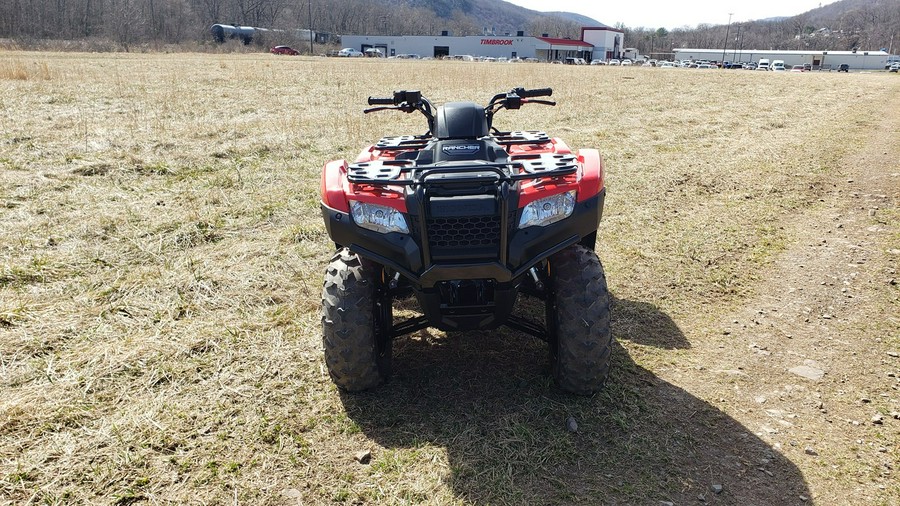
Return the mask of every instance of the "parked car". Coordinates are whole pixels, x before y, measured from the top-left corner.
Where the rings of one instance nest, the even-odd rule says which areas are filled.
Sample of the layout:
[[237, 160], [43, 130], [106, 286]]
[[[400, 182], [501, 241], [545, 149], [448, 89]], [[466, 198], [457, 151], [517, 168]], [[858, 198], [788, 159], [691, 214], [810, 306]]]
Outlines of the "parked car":
[[661, 68], [676, 68], [676, 67], [675, 63], [666, 61], [667, 62], [663, 62], [659, 65], [660, 67]]
[[282, 45], [278, 45], [280, 46], [275, 46], [271, 48], [270, 53], [278, 55], [300, 55], [299, 51], [296, 50], [288, 46]]
[[590, 62], [590, 65], [607, 65], [606, 61], [598, 59], [595, 59]]
[[621, 63], [622, 66], [629, 66], [633, 65], [633, 64], [632, 60], [625, 58], [627, 59], [623, 59]]
[[364, 53], [360, 51], [353, 48], [343, 48], [338, 52], [338, 56], [343, 57], [363, 57]]
[[369, 48], [364, 51], [364, 55], [367, 57], [374, 58], [384, 58], [385, 56], [380, 49], [376, 48]]
[[900, 72], [900, 63], [896, 63], [895, 61], [889, 68], [889, 72]]
[[805, 71], [805, 69], [803, 65], [795, 65], [791, 68], [791, 72], [801, 72], [801, 73]]
[[757, 68], [757, 64], [754, 62], [749, 62], [745, 64], [744, 64], [743, 68], [747, 70], [756, 70]]
[[613, 66], [617, 66], [621, 65], [621, 64], [620, 60], [616, 59], [610, 59], [609, 61], [609, 65]]
[[772, 61], [771, 70], [774, 71], [785, 71], [787, 70], [785, 66], [785, 64], [783, 60], [774, 60]]
[[840, 64], [838, 68], [838, 72], [845, 72], [849, 73], [849, 64]]

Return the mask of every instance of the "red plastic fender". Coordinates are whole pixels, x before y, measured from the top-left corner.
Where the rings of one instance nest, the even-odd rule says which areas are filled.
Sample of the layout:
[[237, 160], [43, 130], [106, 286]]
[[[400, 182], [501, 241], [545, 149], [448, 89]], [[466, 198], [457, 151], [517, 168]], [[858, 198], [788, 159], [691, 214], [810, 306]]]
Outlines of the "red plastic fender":
[[349, 213], [349, 205], [343, 185], [346, 178], [347, 168], [347, 164], [346, 160], [337, 160], [326, 163], [323, 169], [321, 181], [321, 194], [322, 202], [330, 208]]
[[582, 164], [583, 170], [578, 186], [577, 201], [581, 202], [595, 196], [605, 187], [603, 162], [598, 150], [594, 149], [580, 149], [578, 152], [578, 161]]
[[355, 160], [355, 163], [361, 163], [371, 161], [378, 158], [377, 153], [374, 146], [371, 145], [366, 148], [362, 150]]

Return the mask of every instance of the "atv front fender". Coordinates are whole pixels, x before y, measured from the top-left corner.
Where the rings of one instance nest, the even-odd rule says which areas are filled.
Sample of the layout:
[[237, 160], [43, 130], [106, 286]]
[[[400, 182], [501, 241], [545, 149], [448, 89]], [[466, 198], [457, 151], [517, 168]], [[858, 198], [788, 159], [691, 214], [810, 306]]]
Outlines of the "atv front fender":
[[577, 195], [577, 201], [582, 202], [598, 195], [605, 187], [603, 165], [602, 159], [597, 149], [580, 149], [578, 152], [578, 160], [583, 167]]
[[349, 206], [344, 185], [348, 165], [346, 160], [337, 160], [326, 163], [323, 169], [321, 179], [321, 195], [322, 203], [330, 208], [347, 213], [349, 213]]

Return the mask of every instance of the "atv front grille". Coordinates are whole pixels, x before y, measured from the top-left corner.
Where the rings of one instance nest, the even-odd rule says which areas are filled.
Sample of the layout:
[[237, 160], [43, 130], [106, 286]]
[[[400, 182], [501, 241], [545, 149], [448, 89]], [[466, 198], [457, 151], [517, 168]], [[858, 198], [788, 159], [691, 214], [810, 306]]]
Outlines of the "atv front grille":
[[[468, 260], [495, 260], [500, 258], [501, 229], [504, 223], [499, 214], [491, 215], [444, 217], [429, 217], [425, 222], [429, 251], [432, 261], [442, 262]], [[515, 227], [516, 212], [512, 210], [507, 218], [508, 233], [512, 233]], [[414, 234], [420, 233], [423, 222], [413, 217], [410, 222]]]
[[501, 223], [500, 216], [473, 216], [469, 217], [431, 218], [427, 220], [429, 244], [432, 249], [447, 248], [478, 248], [488, 246], [497, 246], [499, 242]]

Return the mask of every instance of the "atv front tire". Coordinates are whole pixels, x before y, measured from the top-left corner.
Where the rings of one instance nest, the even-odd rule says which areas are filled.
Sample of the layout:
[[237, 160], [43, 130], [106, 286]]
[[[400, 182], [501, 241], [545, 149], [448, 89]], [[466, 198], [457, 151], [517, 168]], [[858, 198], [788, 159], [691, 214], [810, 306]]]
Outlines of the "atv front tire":
[[574, 245], [552, 256], [549, 262], [550, 291], [546, 305], [550, 352], [554, 379], [562, 390], [581, 395], [590, 395], [601, 389], [609, 374], [612, 339], [610, 328], [610, 299], [602, 266], [595, 252], [581, 245]]
[[327, 369], [334, 383], [343, 390], [355, 392], [373, 388], [384, 382], [390, 375], [392, 310], [390, 297], [385, 294], [382, 286], [380, 266], [357, 255], [345, 248], [338, 251], [332, 258], [325, 275], [322, 302], [322, 319], [324, 352]]

